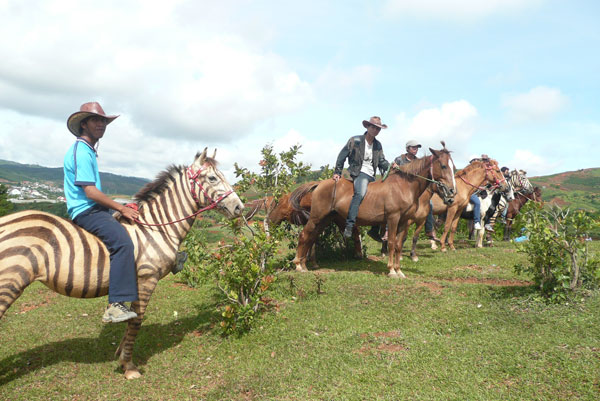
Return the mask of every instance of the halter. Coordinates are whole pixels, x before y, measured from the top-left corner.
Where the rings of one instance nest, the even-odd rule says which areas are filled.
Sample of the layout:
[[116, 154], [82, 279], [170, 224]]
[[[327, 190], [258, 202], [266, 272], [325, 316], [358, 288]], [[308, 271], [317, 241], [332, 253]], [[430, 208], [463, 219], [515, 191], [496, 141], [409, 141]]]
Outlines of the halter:
[[444, 194], [443, 197], [447, 197], [450, 194], [452, 194], [451, 190], [447, 187], [447, 185], [440, 181], [433, 179], [433, 155], [431, 155], [430, 173], [431, 179], [420, 175], [415, 173], [406, 173], [425, 180], [432, 183], [436, 184], [441, 190]]
[[[134, 219], [135, 222], [141, 225], [152, 226], [164, 226], [174, 224], [196, 216], [205, 211], [213, 209], [225, 198], [235, 191], [229, 190], [220, 196], [215, 200], [212, 199], [198, 178], [201, 171], [205, 170], [206, 163], [195, 172], [193, 171], [191, 166], [186, 169], [186, 174], [190, 182], [190, 187], [191, 195], [195, 202], [200, 206], [200, 200], [197, 195], [195, 190], [195, 186], [198, 185], [204, 195], [210, 202], [208, 206], [201, 208], [192, 214], [180, 219], [164, 223], [148, 223], [142, 222], [138, 219]], [[125, 206], [131, 207], [137, 210], [137, 204], [128, 204]]]

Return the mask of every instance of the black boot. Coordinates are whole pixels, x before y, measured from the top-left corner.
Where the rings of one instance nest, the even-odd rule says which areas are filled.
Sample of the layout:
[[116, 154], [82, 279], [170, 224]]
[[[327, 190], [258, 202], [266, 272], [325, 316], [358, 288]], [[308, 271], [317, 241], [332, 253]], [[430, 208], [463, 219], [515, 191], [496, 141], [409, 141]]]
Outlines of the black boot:
[[172, 273], [175, 274], [179, 273], [184, 268], [184, 264], [188, 257], [188, 256], [187, 252], [183, 251], [177, 253], [176, 260], [171, 270]]
[[367, 231], [367, 235], [377, 242], [382, 242], [382, 241], [380, 233], [380, 227], [378, 226], [372, 226], [368, 232]]

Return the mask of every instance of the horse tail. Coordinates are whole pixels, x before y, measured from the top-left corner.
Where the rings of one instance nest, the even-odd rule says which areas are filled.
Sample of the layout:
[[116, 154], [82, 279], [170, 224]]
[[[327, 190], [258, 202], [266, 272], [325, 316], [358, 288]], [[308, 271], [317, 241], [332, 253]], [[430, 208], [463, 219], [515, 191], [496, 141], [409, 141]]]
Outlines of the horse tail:
[[313, 181], [301, 185], [295, 190], [294, 190], [290, 196], [289, 202], [292, 207], [292, 211], [291, 216], [293, 222], [298, 225], [305, 225], [308, 221], [310, 217], [310, 209], [305, 207], [301, 206], [301, 202], [302, 198], [312, 191], [319, 185], [319, 181]]

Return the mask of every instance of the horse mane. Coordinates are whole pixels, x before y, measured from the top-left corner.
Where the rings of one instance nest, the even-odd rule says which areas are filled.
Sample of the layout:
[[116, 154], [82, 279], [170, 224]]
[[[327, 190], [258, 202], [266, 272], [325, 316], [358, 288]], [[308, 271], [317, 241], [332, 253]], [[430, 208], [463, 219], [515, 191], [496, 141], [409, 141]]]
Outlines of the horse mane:
[[[147, 202], [153, 199], [167, 188], [171, 182], [175, 182], [177, 177], [185, 172], [186, 167], [181, 165], [180, 166], [170, 165], [167, 169], [159, 173], [154, 180], [143, 187], [134, 195], [133, 199], [138, 203]], [[211, 157], [205, 157], [203, 164], [207, 164], [213, 168], [217, 168], [217, 161]], [[201, 157], [201, 153], [197, 152], [195, 159], [196, 160]]]
[[432, 159], [431, 157], [425, 157], [416, 159], [406, 164], [399, 166], [392, 174], [398, 174], [402, 176], [408, 177], [412, 177], [416, 174], [422, 171], [425, 167], [431, 163]]
[[138, 203], [147, 202], [154, 198], [161, 193], [168, 187], [170, 183], [175, 181], [175, 177], [182, 173], [185, 167], [181, 166], [170, 165], [166, 170], [159, 173], [153, 181], [145, 185], [134, 195], [133, 199]]
[[303, 197], [308, 193], [314, 190], [318, 186], [320, 182], [316, 181], [312, 181], [301, 185], [295, 190], [290, 194], [289, 202], [295, 212], [304, 214], [309, 212], [300, 206], [300, 202]]

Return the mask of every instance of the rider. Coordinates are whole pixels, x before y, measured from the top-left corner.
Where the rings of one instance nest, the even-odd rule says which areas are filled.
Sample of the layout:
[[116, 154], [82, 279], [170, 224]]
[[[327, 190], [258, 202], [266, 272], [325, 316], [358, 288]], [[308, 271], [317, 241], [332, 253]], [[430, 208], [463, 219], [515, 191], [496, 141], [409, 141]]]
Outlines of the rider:
[[[363, 120], [362, 124], [367, 130], [364, 134], [351, 137], [346, 144], [341, 150], [337, 158], [333, 179], [337, 182], [341, 176], [345, 160], [348, 159], [348, 171], [354, 183], [354, 192], [349, 209], [343, 236], [349, 239], [352, 235], [352, 230], [355, 224], [358, 213], [359, 207], [367, 191], [368, 183], [375, 181], [376, 169], [379, 168], [381, 175], [388, 169], [389, 163], [385, 158], [381, 144], [376, 138], [381, 129], [386, 129], [387, 125], [383, 124], [379, 116], [372, 116], [369, 121]], [[379, 226], [373, 226], [369, 232], [370, 236], [379, 236]]]
[[[495, 221], [499, 212], [501, 211], [503, 220], [505, 220], [508, 210], [508, 208], [505, 202], [501, 200], [497, 204], [493, 205], [494, 207], [494, 212], [492, 213], [490, 212], [486, 214], [485, 227], [484, 225], [485, 230], [490, 232], [494, 232], [493, 225], [492, 225]], [[500, 169], [505, 179], [509, 182], [510, 180], [510, 169], [505, 166]]]
[[68, 212], [74, 223], [100, 238], [110, 252], [110, 265], [108, 306], [103, 316], [103, 322], [121, 322], [137, 317], [136, 313], [122, 302], [138, 300], [137, 277], [134, 255], [134, 246], [125, 228], [109, 213], [109, 209], [114, 209], [130, 221], [140, 216], [137, 211], [116, 202], [102, 192], [97, 159], [97, 145], [104, 134], [107, 126], [119, 116], [107, 116], [98, 102], [90, 102], [82, 105], [79, 110], [71, 115], [67, 121], [68, 130], [78, 138], [64, 156], [64, 188]]
[[[421, 145], [418, 141], [411, 139], [406, 144], [406, 153], [395, 158], [394, 163], [398, 166], [404, 165], [409, 163], [417, 159], [417, 154], [420, 147], [421, 149]], [[432, 210], [432, 202], [430, 201], [430, 205], [429, 212], [427, 216], [425, 224], [425, 228], [426, 236], [432, 239], [436, 239], [434, 227], [434, 220]]]
[[[470, 196], [470, 202], [474, 204], [473, 212], [474, 230], [479, 230], [482, 228], [481, 223], [480, 200], [476, 192]], [[481, 154], [481, 158], [476, 158], [471, 160], [472, 163], [475, 160], [480, 160], [485, 162], [489, 161], [489, 156], [485, 154]]]

